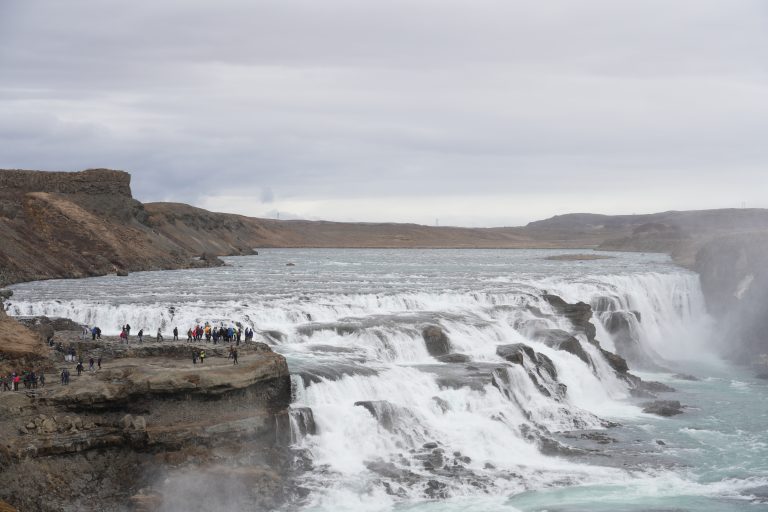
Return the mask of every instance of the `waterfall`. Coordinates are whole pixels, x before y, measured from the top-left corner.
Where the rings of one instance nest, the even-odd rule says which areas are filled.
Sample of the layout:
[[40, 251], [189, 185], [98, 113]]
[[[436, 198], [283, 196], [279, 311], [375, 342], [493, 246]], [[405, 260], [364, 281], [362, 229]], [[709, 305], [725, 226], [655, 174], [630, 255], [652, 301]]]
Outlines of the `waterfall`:
[[[203, 298], [163, 296], [161, 300], [141, 292], [143, 276], [121, 278], [123, 295], [110, 298], [109, 281], [95, 281], [92, 300], [83, 291], [86, 281], [54, 283], [55, 293], [35, 283], [16, 286], [10, 314], [63, 317], [101, 328], [105, 334], [116, 334], [125, 323], [149, 333], [178, 326], [181, 332], [203, 321], [252, 327], [274, 350], [285, 355], [291, 368], [293, 405], [289, 412], [290, 444], [302, 446], [321, 470], [309, 473], [305, 484], [325, 506], [331, 507], [336, 496], [375, 495], [383, 501], [478, 495], [493, 487], [500, 494], [567, 483], [614, 481], [628, 476], [622, 470], [579, 464], [560, 457], [568, 451], [556, 434], [580, 429], [601, 430], [612, 422], [641, 416], [641, 409], [629, 401], [631, 383], [616, 372], [602, 350], [615, 351], [629, 359], [631, 368], [641, 364], [661, 366], [700, 347], [710, 325], [696, 275], [666, 266], [662, 271], [582, 272], [559, 275], [494, 270], [482, 279], [467, 275], [425, 274], [409, 274], [399, 283], [397, 274], [368, 275], [366, 279], [381, 284], [379, 292], [357, 282], [319, 288], [311, 271], [302, 277], [307, 293], [276, 293], [284, 283], [267, 282], [269, 293], [252, 292], [235, 297], [222, 289]], [[591, 305], [594, 336], [579, 328], [546, 299], [553, 294], [572, 304], [582, 302]], [[451, 358], [440, 360], [425, 343], [425, 327], [435, 326], [445, 333]], [[570, 350], [564, 350], [540, 333], [547, 333], [567, 343]], [[216, 273], [222, 280], [234, 277]]]

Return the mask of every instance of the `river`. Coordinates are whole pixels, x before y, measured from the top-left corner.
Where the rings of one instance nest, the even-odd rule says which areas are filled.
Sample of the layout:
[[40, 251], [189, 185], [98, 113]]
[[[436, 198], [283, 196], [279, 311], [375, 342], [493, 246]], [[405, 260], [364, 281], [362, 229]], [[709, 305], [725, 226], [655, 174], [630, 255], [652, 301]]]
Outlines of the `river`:
[[[126, 323], [149, 334], [178, 327], [182, 333], [196, 323], [250, 326], [288, 360], [294, 384], [294, 447], [309, 469], [299, 478], [308, 495], [296, 506], [307, 510], [494, 511], [705, 511], [768, 510], [768, 405], [766, 384], [717, 356], [729, 339], [707, 314], [697, 276], [674, 265], [660, 254], [600, 253], [612, 258], [586, 261], [565, 261], [546, 258], [575, 251], [531, 250], [269, 250], [255, 256], [225, 258], [226, 268], [134, 273], [130, 275], [16, 284], [10, 314], [67, 317], [114, 334]], [[606, 327], [612, 314], [634, 317], [637, 346], [657, 365], [631, 371], [646, 380], [660, 381], [676, 389], [659, 397], [683, 402], [685, 413], [667, 419], [642, 412], [642, 403], [583, 333], [574, 333], [587, 354], [588, 363], [570, 353], [552, 348], [532, 334], [543, 329], [573, 329], [544, 297], [549, 294], [593, 305], [596, 337], [602, 348], [614, 352], [620, 342]], [[521, 365], [509, 364], [497, 354], [497, 346], [523, 342], [553, 362], [557, 377], [536, 387]], [[438, 326], [461, 361], [440, 363], [428, 350], [422, 334], [426, 326]], [[313, 421], [310, 433], [299, 423]]]

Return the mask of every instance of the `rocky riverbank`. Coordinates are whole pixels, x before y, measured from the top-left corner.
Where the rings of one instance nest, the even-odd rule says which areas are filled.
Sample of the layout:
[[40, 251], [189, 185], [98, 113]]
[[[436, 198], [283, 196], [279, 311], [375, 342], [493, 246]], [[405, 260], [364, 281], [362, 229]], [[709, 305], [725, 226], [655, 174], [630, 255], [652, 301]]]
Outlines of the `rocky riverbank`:
[[[286, 360], [263, 343], [241, 344], [238, 366], [227, 358], [225, 349], [178, 343], [125, 345], [112, 338], [98, 342], [80, 341], [76, 332], [56, 334], [67, 345], [72, 344], [87, 363], [90, 357], [101, 358], [101, 367], [78, 376], [73, 362], [65, 362], [63, 353], [47, 347], [39, 337], [31, 358], [6, 361], [6, 365], [46, 374], [46, 383], [33, 389], [0, 392], [0, 464], [2, 468], [0, 498], [25, 511], [106, 510], [212, 510], [225, 503], [233, 509], [269, 510], [291, 499], [299, 491], [291, 485], [291, 470], [289, 402], [292, 393]], [[208, 350], [205, 364], [193, 364], [190, 355], [193, 348]], [[68, 368], [71, 374], [70, 385], [62, 385], [59, 375], [63, 368]]]

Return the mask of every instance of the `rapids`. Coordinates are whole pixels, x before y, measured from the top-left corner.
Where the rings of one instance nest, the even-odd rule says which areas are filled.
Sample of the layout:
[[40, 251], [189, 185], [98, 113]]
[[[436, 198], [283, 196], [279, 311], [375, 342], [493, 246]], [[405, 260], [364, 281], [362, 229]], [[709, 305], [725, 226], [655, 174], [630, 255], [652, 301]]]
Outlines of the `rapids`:
[[[720, 362], [715, 353], [718, 331], [706, 311], [697, 276], [672, 265], [664, 255], [611, 253], [612, 259], [585, 261], [550, 261], [544, 257], [566, 251], [454, 250], [265, 250], [258, 256], [227, 258], [228, 267], [28, 283], [15, 286], [10, 314], [67, 317], [115, 335], [126, 322], [152, 336], [159, 327], [167, 335], [176, 325], [182, 333], [197, 322], [249, 326], [287, 360], [292, 372], [294, 400], [290, 440], [310, 469], [300, 477], [308, 495], [299, 505], [308, 510], [724, 510], [758, 510], [768, 494], [768, 448], [765, 385]], [[647, 380], [663, 381], [679, 391], [662, 395], [690, 405], [683, 415], [666, 419], [645, 414], [626, 381], [614, 371], [599, 349], [631, 355], [630, 369]], [[549, 294], [592, 305], [598, 348], [544, 297]], [[509, 364], [497, 354], [497, 346], [523, 343], [552, 363], [555, 375], [539, 373], [535, 383], [529, 375], [536, 364], [526, 355], [522, 364]], [[448, 337], [451, 354], [460, 354], [470, 362], [441, 362], [428, 351], [423, 332], [426, 326], [438, 326]], [[571, 353], [553, 348], [536, 334], [550, 328], [573, 333], [586, 353], [585, 361]], [[683, 371], [697, 374], [699, 381], [683, 381], [673, 375]]]

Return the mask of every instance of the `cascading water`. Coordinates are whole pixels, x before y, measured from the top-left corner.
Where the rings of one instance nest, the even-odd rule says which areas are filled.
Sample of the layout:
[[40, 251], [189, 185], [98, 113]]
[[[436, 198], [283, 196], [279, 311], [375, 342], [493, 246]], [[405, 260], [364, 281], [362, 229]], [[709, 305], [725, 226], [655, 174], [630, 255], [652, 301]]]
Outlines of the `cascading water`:
[[[314, 469], [304, 475], [302, 485], [311, 491], [304, 507], [320, 510], [429, 506], [431, 499], [463, 504], [467, 497], [523, 496], [520, 492], [565, 487], [629, 485], [630, 481], [652, 486], [671, 478], [703, 495], [717, 492], [709, 484], [694, 483], [660, 463], [612, 465], [590, 457], [591, 450], [568, 445], [575, 432], [600, 432], [617, 423], [640, 425], [652, 421], [630, 397], [634, 382], [617, 369], [604, 350], [625, 355], [631, 367], [665, 371], [682, 359], [702, 359], [710, 325], [696, 275], [674, 267], [661, 255], [614, 254], [614, 259], [571, 263], [546, 261], [546, 251], [272, 251], [258, 257], [229, 258], [230, 267], [18, 285], [10, 309], [11, 314], [64, 316], [114, 334], [126, 323], [149, 334], [178, 326], [181, 332], [199, 322], [251, 327], [289, 360], [294, 400], [290, 417], [291, 441], [309, 455]], [[549, 296], [558, 296], [568, 304], [591, 304], [593, 330], [578, 323]], [[487, 507], [509, 510], [514, 506], [490, 500]], [[437, 327], [434, 337], [424, 330]]]

